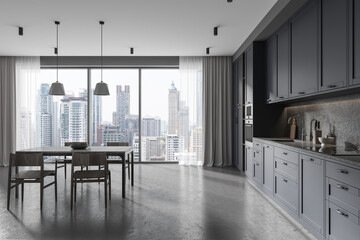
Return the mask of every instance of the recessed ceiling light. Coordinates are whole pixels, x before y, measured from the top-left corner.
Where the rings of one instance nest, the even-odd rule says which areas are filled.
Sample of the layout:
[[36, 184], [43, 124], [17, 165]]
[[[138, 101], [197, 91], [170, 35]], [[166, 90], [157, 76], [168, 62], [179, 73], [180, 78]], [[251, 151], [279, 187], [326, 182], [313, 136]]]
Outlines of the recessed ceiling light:
[[210, 54], [210, 48], [208, 48], [210, 47], [206, 48], [206, 54]]
[[213, 30], [214, 36], [216, 36], [218, 35], [218, 27], [214, 27], [214, 32]]
[[131, 47], [130, 50], [130, 54], [134, 54], [134, 48]]
[[231, 3], [233, 1], [231, 0], [227, 0], [228, 3]]
[[18, 34], [19, 36], [23, 36], [23, 27], [18, 27]]

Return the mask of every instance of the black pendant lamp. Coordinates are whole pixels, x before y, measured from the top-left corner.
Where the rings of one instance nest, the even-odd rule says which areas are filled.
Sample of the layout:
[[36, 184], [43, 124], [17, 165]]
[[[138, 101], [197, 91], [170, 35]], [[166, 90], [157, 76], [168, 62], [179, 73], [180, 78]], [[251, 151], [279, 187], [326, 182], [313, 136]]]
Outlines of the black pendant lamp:
[[97, 83], [94, 91], [94, 95], [110, 95], [109, 93], [108, 86], [107, 84], [103, 82], [103, 27], [104, 23], [103, 21], [99, 21], [99, 23], [101, 26], [101, 82], [99, 82]]
[[57, 58], [57, 63], [56, 78], [56, 82], [52, 83], [52, 84], [49, 91], [49, 95], [65, 95], [65, 92], [64, 87], [62, 83], [58, 82], [58, 67], [59, 69], [58, 58], [59, 46], [58, 29], [60, 22], [55, 20], [56, 28], [57, 34], [56, 32], [57, 38], [57, 45], [55, 49], [55, 54], [57, 55], [56, 60]]

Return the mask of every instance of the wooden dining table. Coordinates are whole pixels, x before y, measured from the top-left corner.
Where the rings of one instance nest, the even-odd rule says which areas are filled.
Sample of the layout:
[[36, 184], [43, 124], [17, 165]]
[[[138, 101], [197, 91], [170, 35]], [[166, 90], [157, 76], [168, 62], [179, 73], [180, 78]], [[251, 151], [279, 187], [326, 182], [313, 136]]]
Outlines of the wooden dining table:
[[70, 147], [39, 147], [22, 150], [16, 151], [16, 153], [41, 153], [45, 156], [70, 156], [74, 153], [104, 153], [108, 156], [117, 156], [122, 159], [112, 159], [107, 162], [110, 164], [122, 163], [122, 197], [125, 198], [126, 171], [126, 155], [131, 163], [131, 175], [130, 173], [131, 181], [131, 186], [135, 185], [134, 184], [134, 159], [133, 148], [129, 146], [92, 146], [85, 149], [73, 149]]

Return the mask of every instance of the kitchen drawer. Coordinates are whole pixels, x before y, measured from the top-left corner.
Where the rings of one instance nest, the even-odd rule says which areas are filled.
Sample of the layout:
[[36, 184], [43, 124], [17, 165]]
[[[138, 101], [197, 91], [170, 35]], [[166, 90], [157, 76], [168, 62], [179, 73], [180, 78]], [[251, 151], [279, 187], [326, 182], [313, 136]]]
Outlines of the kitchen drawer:
[[291, 151], [276, 147], [275, 146], [274, 155], [276, 157], [285, 160], [294, 164], [298, 165], [299, 155], [298, 153]]
[[275, 171], [280, 172], [280, 174], [286, 175], [287, 177], [291, 178], [291, 180], [297, 183], [298, 183], [298, 165], [296, 165], [291, 162], [280, 159], [275, 157]]
[[298, 199], [299, 201], [298, 194], [298, 184], [292, 181], [288, 178], [278, 173], [275, 173], [275, 195], [277, 199], [278, 199], [285, 205], [294, 212], [298, 214]]
[[353, 214], [358, 217], [360, 217], [360, 190], [351, 186], [332, 179], [331, 178], [327, 178], [328, 182], [328, 193], [327, 193], [329, 201], [343, 208], [347, 211]]
[[254, 161], [253, 164], [254, 173], [253, 177], [255, 182], [259, 184], [262, 184], [262, 164], [259, 163]]
[[360, 240], [360, 230], [359, 217], [355, 216], [348, 212], [344, 209], [328, 201], [328, 238], [334, 240]]
[[253, 157], [254, 156], [253, 160], [259, 163], [262, 163], [262, 151], [256, 150], [258, 149], [253, 149], [253, 155], [254, 153]]
[[260, 151], [262, 150], [262, 144], [256, 141], [253, 141], [253, 148]]
[[326, 176], [341, 182], [357, 188], [360, 188], [360, 170], [334, 163], [330, 162], [326, 162]]

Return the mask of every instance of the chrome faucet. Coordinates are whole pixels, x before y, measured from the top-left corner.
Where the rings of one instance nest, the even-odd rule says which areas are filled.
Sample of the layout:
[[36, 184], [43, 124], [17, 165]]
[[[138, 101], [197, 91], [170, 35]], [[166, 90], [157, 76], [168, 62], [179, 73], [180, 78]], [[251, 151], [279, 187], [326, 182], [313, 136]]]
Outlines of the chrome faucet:
[[301, 118], [302, 122], [301, 131], [301, 136], [302, 134], [301, 139], [302, 141], [306, 141], [306, 133], [304, 121], [304, 117], [301, 115], [297, 113], [296, 114], [292, 114], [288, 119], [288, 123], [290, 126], [292, 119], [297, 117]]
[[317, 120], [316, 119], [312, 119], [310, 123], [310, 141], [314, 140], [313, 139], [313, 134], [312, 130], [313, 122], [315, 122], [315, 126], [314, 129], [317, 130], [315, 129], [317, 124]]

